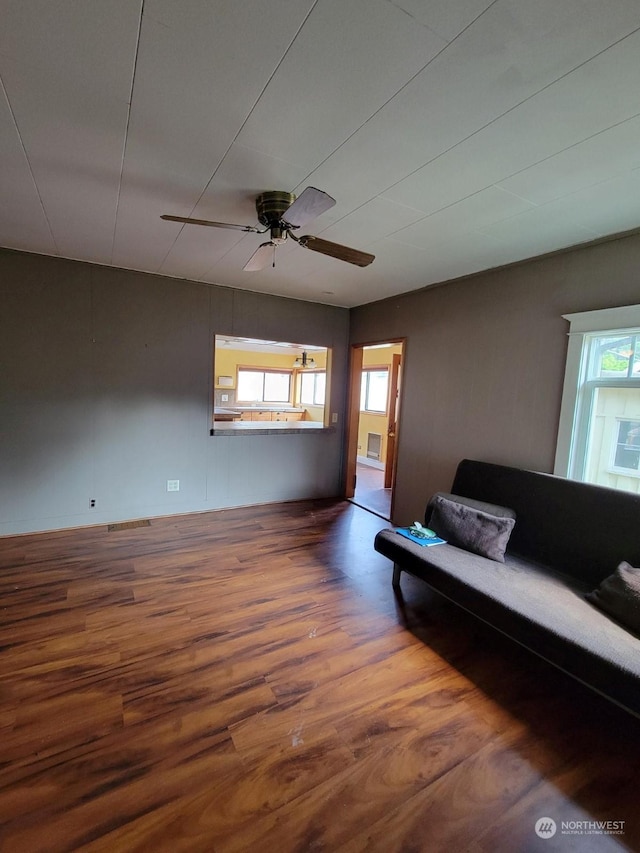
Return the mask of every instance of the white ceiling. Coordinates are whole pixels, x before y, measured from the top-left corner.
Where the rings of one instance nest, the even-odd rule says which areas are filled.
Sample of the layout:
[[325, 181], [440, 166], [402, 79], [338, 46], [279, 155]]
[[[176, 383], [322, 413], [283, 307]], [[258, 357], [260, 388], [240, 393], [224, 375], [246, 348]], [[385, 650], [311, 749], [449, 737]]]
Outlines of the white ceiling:
[[226, 349], [250, 352], [256, 352], [277, 354], [282, 355], [284, 351], [291, 351], [292, 354], [302, 355], [303, 351], [312, 352], [326, 352], [326, 347], [312, 345], [283, 342], [224, 335], [215, 335], [215, 341], [216, 347], [222, 347]]
[[[0, 245], [349, 307], [640, 226], [640, 2], [633, 0], [226, 0], [0, 0]], [[299, 191], [309, 184], [335, 196], [337, 205], [303, 230], [377, 255], [371, 267], [361, 269], [289, 244], [278, 249], [276, 267], [249, 274], [241, 269], [263, 238], [258, 235], [161, 221], [162, 213], [255, 225], [254, 196], [267, 189]]]

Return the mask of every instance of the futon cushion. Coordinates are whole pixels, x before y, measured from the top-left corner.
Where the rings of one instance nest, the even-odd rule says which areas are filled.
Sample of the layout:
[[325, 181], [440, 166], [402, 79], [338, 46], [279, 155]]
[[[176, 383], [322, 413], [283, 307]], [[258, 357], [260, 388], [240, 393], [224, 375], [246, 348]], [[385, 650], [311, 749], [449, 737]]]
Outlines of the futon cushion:
[[480, 507], [480, 502], [461, 501], [455, 500], [455, 496], [446, 497], [441, 494], [436, 494], [433, 499], [429, 525], [439, 536], [455, 546], [499, 562], [504, 562], [504, 554], [515, 523], [514, 513], [507, 508], [484, 504]]
[[615, 572], [604, 580], [598, 587], [586, 596], [589, 601], [611, 616], [617, 621], [640, 636], [640, 568], [635, 568], [624, 560], [619, 565]]

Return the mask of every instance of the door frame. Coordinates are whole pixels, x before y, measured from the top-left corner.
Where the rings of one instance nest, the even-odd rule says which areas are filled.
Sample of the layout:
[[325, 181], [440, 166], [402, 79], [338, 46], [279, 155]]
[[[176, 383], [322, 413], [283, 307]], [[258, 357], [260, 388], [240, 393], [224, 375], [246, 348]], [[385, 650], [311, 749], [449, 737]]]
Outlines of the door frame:
[[387, 447], [385, 457], [384, 488], [393, 488], [397, 455], [397, 431], [399, 416], [399, 392], [401, 385], [401, 375], [402, 353], [393, 353], [389, 380], [387, 431]]
[[[355, 496], [358, 433], [360, 414], [360, 403], [361, 381], [364, 348], [382, 344], [401, 345], [400, 363], [402, 367], [402, 379], [404, 380], [404, 363], [406, 356], [406, 337], [397, 337], [350, 345], [349, 376], [346, 438], [344, 472], [344, 498], [351, 499]], [[395, 484], [399, 443], [399, 425], [401, 424], [402, 392], [403, 380], [397, 393], [395, 432], [395, 445], [392, 463], [390, 516], [393, 517], [395, 494]], [[389, 410], [389, 425], [392, 420], [392, 414]], [[389, 399], [389, 409], [392, 404]]]

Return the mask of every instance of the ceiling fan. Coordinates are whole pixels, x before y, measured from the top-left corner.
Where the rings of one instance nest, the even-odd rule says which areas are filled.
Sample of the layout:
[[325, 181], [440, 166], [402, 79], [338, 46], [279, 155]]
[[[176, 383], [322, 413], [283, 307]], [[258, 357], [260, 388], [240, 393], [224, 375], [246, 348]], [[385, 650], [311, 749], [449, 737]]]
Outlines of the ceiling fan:
[[270, 240], [260, 245], [244, 267], [245, 272], [261, 270], [271, 262], [275, 265], [275, 249], [290, 237], [299, 245], [310, 250], [362, 267], [369, 265], [374, 259], [374, 255], [310, 235], [296, 236], [293, 232], [335, 205], [336, 201], [326, 193], [313, 187], [308, 187], [297, 197], [292, 193], [281, 191], [267, 191], [258, 195], [255, 202], [258, 220], [264, 228], [240, 225], [165, 214], [160, 217], [169, 221], [250, 232], [262, 234], [270, 231]]

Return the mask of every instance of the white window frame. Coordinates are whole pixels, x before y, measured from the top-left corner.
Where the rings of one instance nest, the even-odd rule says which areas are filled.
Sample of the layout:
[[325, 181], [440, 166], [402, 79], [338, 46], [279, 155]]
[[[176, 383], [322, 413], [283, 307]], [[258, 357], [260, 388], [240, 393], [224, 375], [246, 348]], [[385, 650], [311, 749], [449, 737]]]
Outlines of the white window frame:
[[361, 381], [361, 390], [362, 392], [362, 380], [365, 374], [377, 373], [381, 373], [385, 372], [387, 376], [387, 382], [385, 408], [380, 410], [378, 409], [366, 408], [369, 401], [369, 384], [370, 380], [368, 374], [365, 384], [367, 387], [363, 396], [361, 392], [360, 408], [360, 412], [368, 414], [387, 415], [389, 406], [388, 396], [389, 394], [390, 372], [389, 366], [384, 365], [380, 366], [367, 366], [362, 368]]
[[[576, 434], [575, 424], [581, 420], [580, 407], [586, 405], [583, 392], [587, 377], [588, 361], [588, 343], [593, 336], [605, 336], [640, 330], [640, 304], [561, 315], [570, 323], [568, 348], [554, 467], [554, 474], [574, 479], [581, 479], [582, 460], [575, 451], [577, 443], [585, 444], [585, 438]], [[625, 379], [623, 387], [640, 388], [640, 379]], [[620, 385], [619, 380], [612, 380], [601, 385]]]
[[[327, 374], [326, 369], [314, 369], [301, 372], [300, 385], [300, 405], [307, 405], [319, 407], [323, 407], [325, 405], [326, 397], [326, 386]], [[305, 377], [313, 377], [313, 402], [304, 401], [302, 397], [302, 388]], [[322, 400], [318, 402], [317, 400], [318, 392], [318, 376], [324, 375], [325, 384], [322, 395]]]

